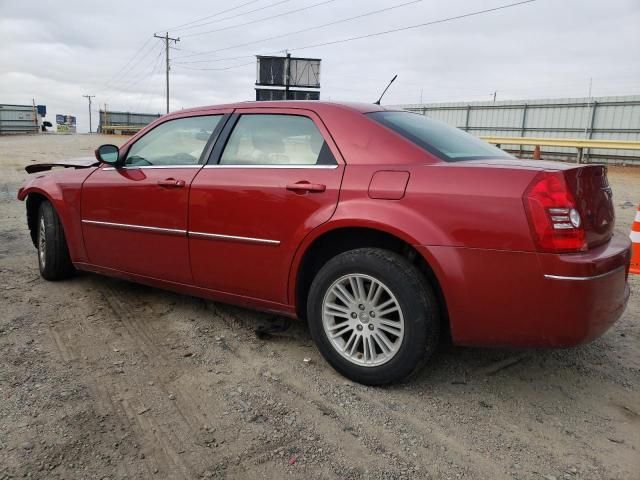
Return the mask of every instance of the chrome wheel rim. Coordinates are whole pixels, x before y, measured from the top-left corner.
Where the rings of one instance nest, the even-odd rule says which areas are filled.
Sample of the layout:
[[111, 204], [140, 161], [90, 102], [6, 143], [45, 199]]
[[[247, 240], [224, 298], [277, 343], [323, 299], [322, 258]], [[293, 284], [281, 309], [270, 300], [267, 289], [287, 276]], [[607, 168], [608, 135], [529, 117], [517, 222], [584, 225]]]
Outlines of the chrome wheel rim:
[[46, 257], [45, 259], [46, 243], [45, 224], [44, 217], [42, 217], [39, 222], [38, 243], [38, 253], [40, 265], [43, 269], [45, 267]]
[[380, 366], [391, 360], [399, 352], [404, 336], [404, 316], [398, 300], [388, 287], [378, 279], [364, 274], [348, 274], [337, 279], [327, 290], [322, 303], [322, 311], [324, 332], [333, 348], [343, 357], [355, 364], [366, 367]]

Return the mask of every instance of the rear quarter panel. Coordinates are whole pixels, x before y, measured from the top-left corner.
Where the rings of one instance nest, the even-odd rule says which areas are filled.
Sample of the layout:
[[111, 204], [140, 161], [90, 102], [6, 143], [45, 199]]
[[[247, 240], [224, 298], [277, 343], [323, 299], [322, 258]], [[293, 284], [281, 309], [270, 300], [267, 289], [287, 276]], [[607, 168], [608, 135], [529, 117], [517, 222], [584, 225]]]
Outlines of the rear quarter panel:
[[[404, 168], [394, 165], [346, 165], [338, 207], [328, 224], [323, 225], [323, 230], [349, 225], [376, 228], [380, 228], [401, 238], [413, 245], [462, 247], [506, 250], [535, 251], [522, 200], [522, 194], [536, 172], [523, 169], [509, 169], [469, 167], [459, 164], [447, 164], [442, 163]], [[407, 171], [410, 177], [403, 198], [392, 200], [371, 198], [368, 194], [368, 187], [374, 174], [379, 171], [394, 171]]]
[[[393, 164], [359, 165], [348, 164], [345, 169], [338, 207], [330, 220], [310, 233], [299, 249], [294, 260], [290, 282], [290, 298], [294, 298], [295, 276], [305, 251], [317, 238], [329, 231], [345, 227], [365, 227], [383, 231], [395, 236], [416, 247], [432, 267], [446, 296], [457, 295], [463, 269], [461, 263], [464, 250], [506, 252], [516, 256], [525, 251], [530, 264], [539, 271], [537, 259], [521, 196], [536, 172], [527, 169], [482, 167], [461, 163], [436, 163], [402, 167]], [[404, 197], [396, 200], [372, 199], [368, 194], [368, 187], [376, 171], [400, 170], [409, 172], [409, 179]], [[495, 271], [492, 261], [501, 256], [488, 257], [484, 268], [489, 272]]]

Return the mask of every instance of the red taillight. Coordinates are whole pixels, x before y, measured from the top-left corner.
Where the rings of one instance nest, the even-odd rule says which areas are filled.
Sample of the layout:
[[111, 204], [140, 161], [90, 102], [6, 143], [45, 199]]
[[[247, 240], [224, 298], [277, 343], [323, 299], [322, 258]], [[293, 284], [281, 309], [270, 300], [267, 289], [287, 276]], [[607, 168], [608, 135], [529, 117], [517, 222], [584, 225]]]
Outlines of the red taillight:
[[537, 248], [541, 251], [552, 252], [572, 252], [585, 251], [587, 247], [584, 228], [579, 213], [576, 208], [576, 202], [561, 172], [541, 172], [534, 179], [524, 193], [524, 204]]

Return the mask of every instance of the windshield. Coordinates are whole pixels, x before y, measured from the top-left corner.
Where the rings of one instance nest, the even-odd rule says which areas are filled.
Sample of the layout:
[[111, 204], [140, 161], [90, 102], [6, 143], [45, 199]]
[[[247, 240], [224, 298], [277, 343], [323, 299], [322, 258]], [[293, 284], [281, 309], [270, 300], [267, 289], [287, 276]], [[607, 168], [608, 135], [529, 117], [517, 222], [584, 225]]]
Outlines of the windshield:
[[408, 112], [400, 112], [383, 111], [366, 114], [371, 118], [401, 135], [412, 142], [446, 161], [458, 161], [491, 158], [513, 158], [502, 150], [487, 143], [459, 129], [422, 115]]

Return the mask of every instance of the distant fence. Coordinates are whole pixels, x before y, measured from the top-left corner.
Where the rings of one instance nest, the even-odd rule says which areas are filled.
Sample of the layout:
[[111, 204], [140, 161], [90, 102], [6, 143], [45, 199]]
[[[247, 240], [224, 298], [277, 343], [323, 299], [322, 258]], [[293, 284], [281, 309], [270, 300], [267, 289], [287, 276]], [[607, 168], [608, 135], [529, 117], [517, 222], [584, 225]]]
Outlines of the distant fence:
[[99, 121], [98, 132], [102, 133], [117, 134], [132, 134], [138, 131], [161, 116], [161, 114], [151, 114], [130, 112], [110, 111], [99, 110]]
[[[599, 140], [607, 140], [640, 141], [640, 95], [628, 96], [511, 101], [399, 105], [399, 107], [435, 118], [462, 129], [477, 136], [512, 137], [577, 138]], [[640, 153], [632, 150], [588, 149], [583, 154], [583, 162], [631, 163], [640, 164]], [[549, 146], [542, 148], [542, 157], [564, 160], [575, 160], [577, 151], [573, 148]], [[534, 146], [520, 146], [515, 140], [508, 150], [520, 156], [531, 156]]]

